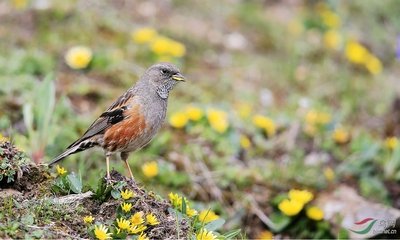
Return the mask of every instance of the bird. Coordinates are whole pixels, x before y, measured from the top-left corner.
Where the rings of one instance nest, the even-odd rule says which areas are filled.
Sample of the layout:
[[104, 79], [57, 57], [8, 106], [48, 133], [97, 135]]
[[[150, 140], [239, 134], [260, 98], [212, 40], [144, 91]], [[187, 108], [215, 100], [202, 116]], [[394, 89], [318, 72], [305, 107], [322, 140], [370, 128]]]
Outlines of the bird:
[[66, 148], [66, 150], [52, 160], [49, 164], [50, 167], [70, 155], [95, 147], [101, 147], [105, 152], [107, 175], [107, 179], [111, 179], [109, 163], [111, 155], [119, 153], [121, 159], [125, 164], [131, 178], [134, 179], [132, 172], [128, 163], [129, 154], [142, 148], [148, 144], [153, 138], [161, 127], [165, 119], [170, 91], [180, 82], [185, 82], [185, 78], [177, 67], [170, 63], [157, 63], [148, 68], [136, 83], [123, 94], [105, 111], [91, 124], [83, 135]]

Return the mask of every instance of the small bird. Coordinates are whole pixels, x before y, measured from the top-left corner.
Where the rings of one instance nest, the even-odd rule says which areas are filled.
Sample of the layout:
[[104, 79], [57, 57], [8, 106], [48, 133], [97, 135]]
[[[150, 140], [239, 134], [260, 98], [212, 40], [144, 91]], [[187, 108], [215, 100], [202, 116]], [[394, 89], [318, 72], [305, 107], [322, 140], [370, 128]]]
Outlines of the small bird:
[[143, 75], [134, 86], [129, 89], [122, 95], [104, 112], [92, 123], [82, 137], [74, 142], [62, 153], [51, 161], [49, 167], [68, 156], [75, 153], [83, 151], [96, 146], [103, 148], [105, 152], [107, 172], [107, 178], [110, 179], [109, 162], [110, 156], [116, 153], [120, 153], [121, 160], [123, 160], [129, 172], [131, 178], [133, 179], [133, 175], [128, 163], [128, 157], [131, 152], [141, 149], [149, 143], [161, 127], [165, 119], [166, 115], [169, 93], [177, 83], [185, 81], [185, 78], [177, 67], [169, 63], [158, 63], [147, 69]]

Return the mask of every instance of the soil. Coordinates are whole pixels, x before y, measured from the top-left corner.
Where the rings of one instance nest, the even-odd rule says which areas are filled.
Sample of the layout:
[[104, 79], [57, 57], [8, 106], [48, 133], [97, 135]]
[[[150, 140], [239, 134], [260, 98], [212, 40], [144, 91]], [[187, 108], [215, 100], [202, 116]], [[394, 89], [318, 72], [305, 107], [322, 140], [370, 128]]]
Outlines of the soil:
[[[88, 238], [87, 227], [83, 222], [83, 217], [87, 215], [92, 215], [96, 222], [107, 223], [112, 223], [116, 217], [117, 206], [121, 204], [122, 200], [111, 198], [103, 202], [96, 200], [91, 197], [80, 198], [79, 194], [73, 194], [65, 196], [56, 196], [51, 190], [52, 182], [54, 178], [51, 174], [46, 166], [26, 165], [28, 166], [21, 167], [22, 173], [14, 183], [0, 186], [0, 238], [23, 238], [30, 237], [34, 234], [39, 234], [38, 238]], [[171, 206], [169, 202], [142, 188], [133, 180], [126, 178], [116, 171], [112, 171], [110, 184], [122, 181], [126, 183], [125, 187], [133, 191], [137, 196], [130, 200], [133, 206], [131, 211], [136, 212], [141, 211], [146, 214], [151, 213], [155, 214], [160, 222], [158, 225], [149, 227], [145, 232], [150, 239], [168, 239], [187, 238], [189, 229], [189, 225], [184, 219], [178, 224], [175, 216], [169, 214], [168, 210]], [[71, 197], [76, 200], [61, 204], [54, 200], [66, 199], [64, 198]], [[17, 228], [13, 230], [9, 230], [15, 222]]]

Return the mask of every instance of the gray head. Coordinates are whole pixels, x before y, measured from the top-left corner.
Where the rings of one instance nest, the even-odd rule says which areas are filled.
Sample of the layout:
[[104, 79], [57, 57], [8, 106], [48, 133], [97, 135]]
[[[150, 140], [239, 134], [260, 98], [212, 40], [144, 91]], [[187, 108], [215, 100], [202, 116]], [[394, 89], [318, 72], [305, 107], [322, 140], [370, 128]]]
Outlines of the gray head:
[[146, 71], [140, 81], [145, 81], [150, 84], [152, 88], [154, 88], [157, 93], [160, 97], [164, 99], [168, 98], [169, 92], [176, 84], [185, 80], [184, 76], [180, 72], [178, 68], [172, 64], [168, 63], [157, 63], [146, 70]]

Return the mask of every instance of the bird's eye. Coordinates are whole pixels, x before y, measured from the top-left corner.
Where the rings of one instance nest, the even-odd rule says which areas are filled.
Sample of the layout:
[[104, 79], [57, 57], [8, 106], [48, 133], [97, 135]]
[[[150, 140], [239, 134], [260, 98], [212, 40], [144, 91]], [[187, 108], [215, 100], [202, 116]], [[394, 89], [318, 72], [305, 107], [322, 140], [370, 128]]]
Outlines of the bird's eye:
[[167, 69], [163, 69], [160, 71], [164, 74], [167, 74], [168, 72], [168, 70]]

